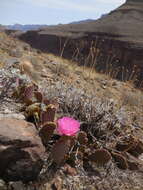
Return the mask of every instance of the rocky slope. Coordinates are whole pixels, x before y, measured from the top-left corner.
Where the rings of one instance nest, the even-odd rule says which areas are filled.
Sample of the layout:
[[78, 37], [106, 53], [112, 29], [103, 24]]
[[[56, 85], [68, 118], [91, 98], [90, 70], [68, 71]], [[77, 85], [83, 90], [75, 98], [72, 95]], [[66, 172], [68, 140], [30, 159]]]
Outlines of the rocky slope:
[[[143, 163], [142, 159], [143, 151], [142, 137], [143, 133], [143, 117], [142, 106], [143, 108], [142, 92], [134, 88], [130, 83], [126, 83], [115, 80], [106, 75], [97, 73], [92, 69], [85, 67], [81, 67], [76, 64], [55, 56], [37, 50], [32, 48], [27, 44], [8, 36], [0, 32], [0, 120], [5, 121], [0, 128], [0, 151], [6, 153], [1, 155], [1, 160], [5, 163], [5, 168], [0, 161], [0, 167], [4, 170], [0, 176], [0, 187], [6, 190], [27, 190], [36, 190], [65, 189], [81, 190], [85, 189], [112, 190], [143, 190], [142, 174], [143, 170]], [[40, 108], [44, 108], [46, 102], [57, 105], [56, 119], [65, 116], [73, 117], [81, 122], [81, 126], [82, 138], [78, 137], [74, 146], [65, 157], [66, 159], [62, 165], [55, 165], [51, 156], [51, 149], [59, 139], [59, 135], [55, 132], [50, 141], [43, 142], [46, 149], [46, 153], [44, 157], [42, 155], [44, 150], [40, 140], [37, 134], [43, 139], [49, 133], [39, 133], [39, 121], [31, 118], [34, 113], [28, 105], [31, 101], [36, 103]], [[36, 100], [25, 99], [33, 97], [31, 78], [26, 75], [20, 73], [19, 65], [23, 60], [27, 60], [31, 62], [35, 71], [39, 74], [40, 78], [38, 84], [39, 98]], [[40, 173], [36, 179], [35, 177], [41, 168], [37, 163], [39, 157], [43, 159], [44, 164]], [[35, 180], [28, 183], [27, 182], [31, 177], [32, 172]], [[41, 95], [48, 100], [41, 103]], [[29, 129], [30, 124], [23, 120], [27, 120], [33, 123]], [[26, 172], [26, 184], [23, 183], [25, 175]], [[33, 163], [33, 167], [29, 167], [30, 163]], [[5, 154], [10, 156], [4, 159]], [[17, 125], [12, 124], [16, 120]], [[103, 156], [109, 157], [103, 160]], [[23, 87], [27, 88], [22, 92]], [[34, 92], [37, 92], [36, 87]], [[7, 161], [10, 161], [9, 165]]]
[[51, 52], [64, 57], [72, 59], [78, 61], [81, 65], [85, 64], [88, 66], [97, 68], [96, 70], [108, 73], [113, 77], [123, 80], [131, 80], [140, 87], [143, 85], [142, 81], [143, 79], [142, 53], [143, 43], [143, 2], [139, 0], [127, 0], [126, 3], [121, 6], [104, 17], [103, 17], [96, 21], [91, 21], [84, 23], [76, 24], [72, 24], [53, 26], [42, 29], [38, 31], [30, 31], [20, 36], [20, 40], [21, 39], [31, 44], [32, 46], [41, 50]]

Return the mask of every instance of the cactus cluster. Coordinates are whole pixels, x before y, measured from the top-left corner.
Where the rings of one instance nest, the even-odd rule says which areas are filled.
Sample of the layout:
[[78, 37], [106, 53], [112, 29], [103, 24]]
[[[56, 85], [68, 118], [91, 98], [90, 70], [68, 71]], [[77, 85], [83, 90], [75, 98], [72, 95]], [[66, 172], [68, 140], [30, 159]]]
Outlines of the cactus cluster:
[[86, 129], [86, 127], [80, 127], [80, 122], [71, 117], [67, 117], [57, 118], [56, 112], [59, 106], [57, 101], [48, 99], [41, 93], [37, 87], [32, 84], [23, 86], [19, 86], [18, 91], [18, 96], [23, 102], [25, 106], [25, 115], [28, 121], [32, 118], [36, 126], [43, 143], [47, 147], [47, 151], [50, 151], [51, 156], [54, 163], [60, 165], [66, 162], [76, 167], [76, 164], [83, 163], [85, 160], [89, 163], [94, 163], [102, 166], [110, 162], [114, 162], [118, 168], [125, 170], [126, 169], [137, 170], [140, 164], [141, 164], [138, 158], [143, 152], [143, 142], [138, 139], [132, 135], [125, 136], [121, 133], [114, 133], [117, 139], [114, 143], [109, 144], [108, 143], [103, 143], [103, 135], [99, 136], [101, 132], [96, 135], [89, 130]]

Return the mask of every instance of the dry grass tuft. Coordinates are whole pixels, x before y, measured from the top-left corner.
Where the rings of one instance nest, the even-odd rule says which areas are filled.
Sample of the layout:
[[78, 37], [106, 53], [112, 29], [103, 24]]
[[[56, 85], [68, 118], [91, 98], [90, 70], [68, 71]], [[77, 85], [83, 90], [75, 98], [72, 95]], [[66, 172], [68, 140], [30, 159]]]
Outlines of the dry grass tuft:
[[139, 107], [143, 106], [143, 93], [141, 91], [137, 90], [135, 91], [137, 92], [127, 91], [126, 90], [122, 92], [122, 98], [121, 96], [122, 100], [122, 104], [125, 105], [127, 105], [131, 107]]

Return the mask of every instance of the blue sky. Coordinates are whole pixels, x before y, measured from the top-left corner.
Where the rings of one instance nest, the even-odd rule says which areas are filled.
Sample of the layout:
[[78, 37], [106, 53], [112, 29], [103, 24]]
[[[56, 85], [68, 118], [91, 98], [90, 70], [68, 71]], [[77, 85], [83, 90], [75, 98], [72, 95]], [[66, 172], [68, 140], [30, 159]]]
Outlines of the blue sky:
[[87, 19], [94, 19], [99, 18], [102, 14], [107, 13], [119, 6], [126, 1], [124, 0], [0, 0], [0, 24], [13, 24], [17, 23], [24, 24], [45, 24], [52, 25], [50, 24], [68, 23], [73, 21], [77, 21]]

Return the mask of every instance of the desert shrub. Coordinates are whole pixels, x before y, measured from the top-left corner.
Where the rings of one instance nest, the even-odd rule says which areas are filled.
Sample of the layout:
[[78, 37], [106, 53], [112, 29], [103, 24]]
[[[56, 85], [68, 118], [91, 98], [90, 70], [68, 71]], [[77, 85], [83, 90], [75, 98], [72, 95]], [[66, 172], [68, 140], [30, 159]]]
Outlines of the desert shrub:
[[79, 89], [71, 85], [65, 84], [61, 81], [62, 82], [59, 81], [54, 85], [46, 88], [45, 94], [46, 94], [49, 99], [53, 98], [58, 99], [60, 107], [59, 110], [59, 114], [63, 115], [71, 116], [79, 120], [83, 123], [85, 122], [89, 127], [88, 126], [89, 131], [92, 128], [104, 128], [105, 131], [108, 124], [108, 122], [114, 123], [115, 121], [124, 118], [126, 114], [125, 112], [121, 115], [119, 110], [114, 109], [114, 103], [112, 99], [108, 100], [101, 98], [96, 97], [93, 93], [89, 95], [85, 90], [81, 89]]
[[67, 65], [60, 63], [55, 63], [57, 64], [50, 63], [49, 66], [50, 70], [57, 75], [61, 75], [68, 76], [69, 74], [69, 70]]
[[22, 76], [19, 71], [19, 69], [15, 68], [10, 63], [8, 64], [1, 69], [0, 70], [0, 103], [4, 103], [5, 101], [6, 100], [11, 99], [12, 95], [14, 91], [17, 87], [17, 79], [21, 79], [26, 82], [30, 81], [28, 80], [26, 76]]
[[143, 104], [143, 96], [141, 91], [136, 91], [136, 93], [129, 91], [124, 90], [122, 93], [121, 100], [122, 98], [122, 104], [124, 105], [128, 105], [132, 107], [135, 107], [133, 106], [137, 107]]

